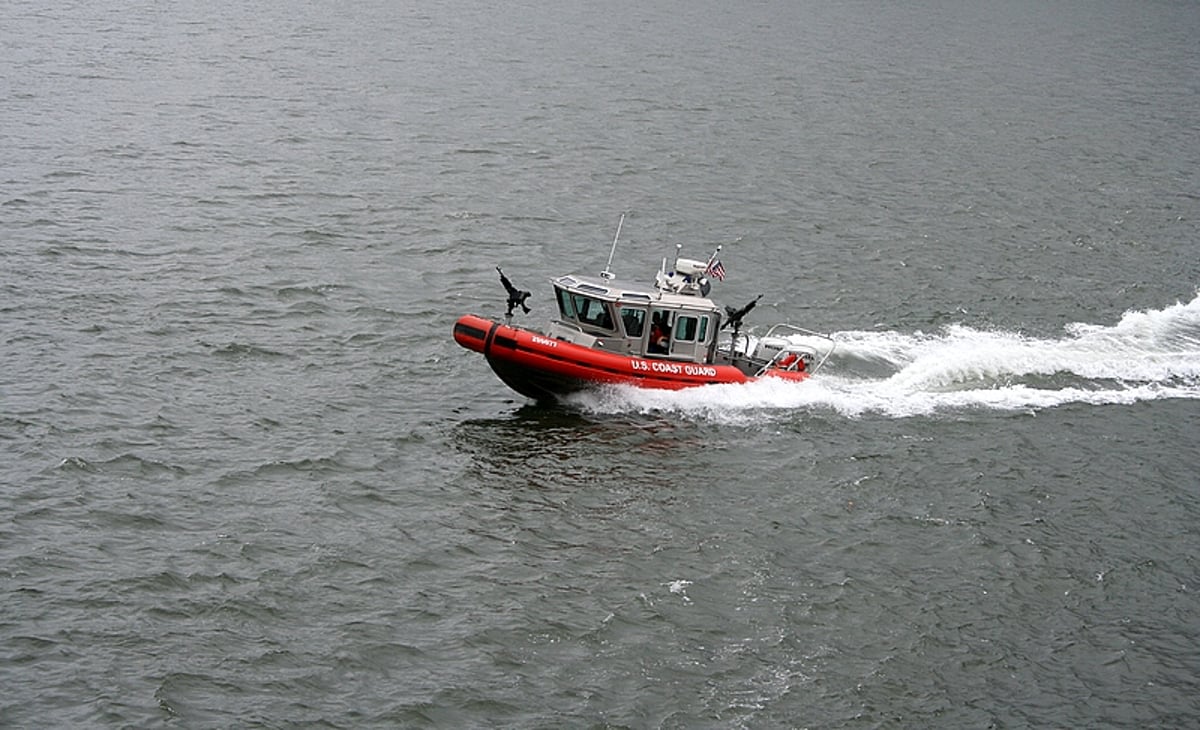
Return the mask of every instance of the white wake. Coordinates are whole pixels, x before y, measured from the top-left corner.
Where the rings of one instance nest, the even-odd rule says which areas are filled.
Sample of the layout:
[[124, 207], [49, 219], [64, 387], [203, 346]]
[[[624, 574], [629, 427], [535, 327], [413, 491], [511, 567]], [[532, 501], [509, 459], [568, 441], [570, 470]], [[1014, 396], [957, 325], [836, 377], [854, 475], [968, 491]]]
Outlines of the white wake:
[[591, 412], [676, 412], [719, 422], [751, 421], [763, 410], [826, 409], [851, 417], [874, 413], [896, 418], [976, 408], [1003, 410], [1039, 410], [1070, 403], [1104, 405], [1173, 398], [1200, 399], [1200, 293], [1191, 301], [1156, 310], [1126, 312], [1117, 324], [1110, 326], [1076, 323], [1067, 326], [1061, 338], [1047, 339], [1027, 336], [1019, 332], [983, 330], [955, 324], [933, 334], [859, 331], [836, 332], [837, 347], [827, 366], [804, 383], [789, 383], [768, 379], [744, 385], [721, 385], [677, 391], [655, 391], [626, 387], [577, 395], [571, 403]]

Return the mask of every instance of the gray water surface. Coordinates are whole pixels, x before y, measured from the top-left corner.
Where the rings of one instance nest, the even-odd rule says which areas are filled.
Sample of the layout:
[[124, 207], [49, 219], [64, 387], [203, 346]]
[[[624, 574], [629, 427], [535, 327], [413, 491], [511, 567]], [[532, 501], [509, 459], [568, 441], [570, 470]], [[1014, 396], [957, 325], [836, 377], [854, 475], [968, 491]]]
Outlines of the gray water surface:
[[[327, 3], [50, 3], [28, 0], [8, 6], [0, 37], [0, 726], [25, 727], [1191, 727], [1200, 721], [1200, 479], [1200, 48], [1196, 2], [875, 2]], [[550, 408], [520, 398], [449, 336], [460, 313], [501, 314], [497, 264], [532, 295], [534, 328], [554, 313], [547, 277], [601, 271], [621, 212], [628, 213], [613, 270], [643, 284], [678, 242], [695, 259], [721, 246], [728, 277], [714, 295], [735, 307], [763, 293], [752, 324], [786, 320], [835, 334], [839, 347], [819, 379], [674, 393], [596, 392]]]

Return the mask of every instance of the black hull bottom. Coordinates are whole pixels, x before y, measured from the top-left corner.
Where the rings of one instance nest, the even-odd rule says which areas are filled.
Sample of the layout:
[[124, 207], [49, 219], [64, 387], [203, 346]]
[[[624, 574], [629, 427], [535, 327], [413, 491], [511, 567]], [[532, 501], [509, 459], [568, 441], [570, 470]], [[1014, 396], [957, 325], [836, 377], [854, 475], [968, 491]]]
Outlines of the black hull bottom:
[[499, 378], [509, 387], [522, 395], [540, 402], [553, 402], [568, 394], [595, 387], [594, 383], [551, 373], [534, 371], [527, 367], [495, 358], [487, 357], [488, 363]]

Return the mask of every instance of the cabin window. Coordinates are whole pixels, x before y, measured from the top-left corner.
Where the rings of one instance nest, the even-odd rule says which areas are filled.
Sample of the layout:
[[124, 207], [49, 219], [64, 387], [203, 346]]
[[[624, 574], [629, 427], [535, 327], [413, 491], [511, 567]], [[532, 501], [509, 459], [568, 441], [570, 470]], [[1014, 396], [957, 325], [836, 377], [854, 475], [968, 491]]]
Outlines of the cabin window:
[[620, 314], [625, 330], [627, 336], [633, 338], [639, 338], [643, 335], [646, 315], [646, 310], [641, 308], [625, 307], [620, 307]]
[[559, 309], [561, 317], [565, 320], [575, 320], [576, 317], [570, 294], [565, 290], [560, 288], [556, 288]]
[[698, 321], [696, 317], [692, 316], [680, 316], [676, 318], [674, 333], [674, 340], [678, 342], [682, 341], [685, 342], [695, 341], [698, 327]]
[[705, 316], [700, 318], [699, 323], [699, 331], [697, 337], [697, 341], [702, 343], [706, 341], [709, 317]]
[[582, 324], [610, 331], [615, 329], [614, 322], [607, 303], [578, 293], [571, 293], [570, 298], [573, 309], [576, 314], [576, 319]]

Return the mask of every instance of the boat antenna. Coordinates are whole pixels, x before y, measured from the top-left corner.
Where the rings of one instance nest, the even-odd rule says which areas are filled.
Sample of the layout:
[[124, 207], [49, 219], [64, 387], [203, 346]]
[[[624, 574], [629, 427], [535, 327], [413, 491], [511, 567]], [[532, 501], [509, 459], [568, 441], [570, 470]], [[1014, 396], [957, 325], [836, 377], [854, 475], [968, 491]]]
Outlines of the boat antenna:
[[619, 221], [617, 229], [610, 252], [609, 258], [605, 268], [600, 274], [601, 278], [608, 280], [614, 279], [615, 275], [610, 270], [615, 251], [626, 214], [622, 211]]

